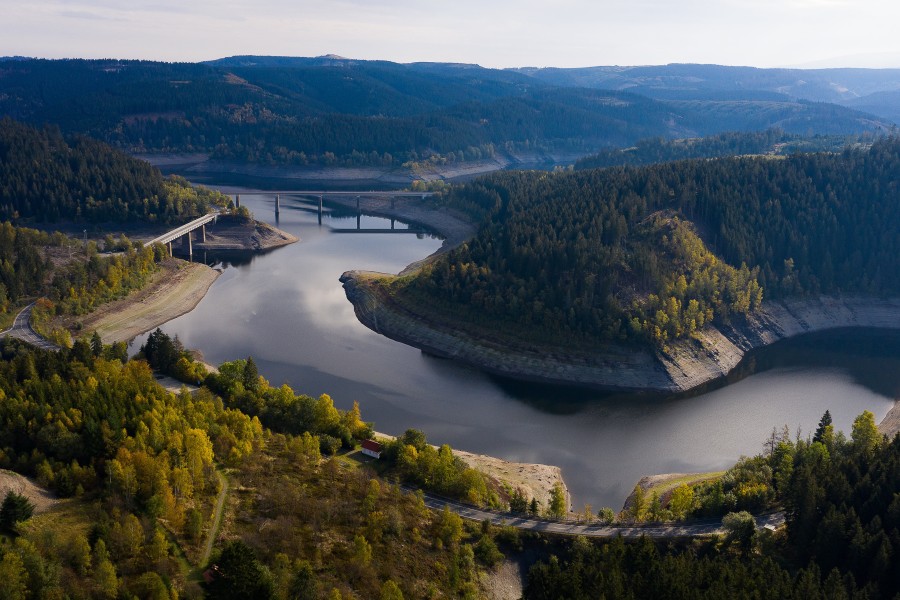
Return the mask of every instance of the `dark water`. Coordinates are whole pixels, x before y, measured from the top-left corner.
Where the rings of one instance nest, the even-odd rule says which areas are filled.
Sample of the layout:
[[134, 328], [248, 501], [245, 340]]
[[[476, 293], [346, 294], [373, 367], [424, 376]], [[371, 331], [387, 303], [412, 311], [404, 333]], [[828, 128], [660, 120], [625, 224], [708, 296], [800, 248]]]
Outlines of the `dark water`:
[[[756, 355], [744, 366], [755, 373], [729, 386], [686, 399], [603, 394], [577, 389], [538, 386], [497, 379], [451, 361], [435, 358], [373, 333], [358, 322], [337, 278], [349, 268], [393, 272], [437, 249], [441, 241], [427, 236], [331, 233], [330, 228], [356, 227], [354, 214], [326, 214], [321, 228], [312, 205], [282, 195], [280, 227], [300, 237], [302, 242], [251, 258], [228, 259], [224, 272], [194, 311], [163, 326], [164, 331], [178, 335], [187, 347], [200, 349], [212, 364], [253, 355], [262, 374], [274, 385], [289, 383], [296, 391], [314, 395], [328, 392], [343, 409], [358, 399], [365, 419], [374, 421], [378, 430], [396, 435], [411, 427], [423, 429], [431, 441], [516, 461], [560, 465], [577, 509], [584, 503], [619, 508], [638, 478], [646, 474], [725, 469], [742, 454], [757, 454], [774, 426], [813, 431], [824, 410], [830, 409], [837, 427], [848, 432], [853, 418], [867, 408], [881, 420], [900, 393], [900, 336], [863, 331], [844, 332], [783, 343]], [[274, 222], [274, 199], [245, 193], [240, 198], [259, 219]], [[390, 227], [387, 220], [362, 216], [363, 228]]]

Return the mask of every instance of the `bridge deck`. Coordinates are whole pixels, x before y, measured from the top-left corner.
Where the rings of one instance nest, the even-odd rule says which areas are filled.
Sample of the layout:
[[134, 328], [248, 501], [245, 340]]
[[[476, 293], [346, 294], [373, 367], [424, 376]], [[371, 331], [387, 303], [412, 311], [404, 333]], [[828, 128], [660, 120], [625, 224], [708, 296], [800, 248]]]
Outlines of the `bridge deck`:
[[209, 213], [165, 233], [149, 241], [146, 245], [152, 245], [156, 243], [166, 244], [214, 220], [219, 216], [218, 212], [214, 213]]

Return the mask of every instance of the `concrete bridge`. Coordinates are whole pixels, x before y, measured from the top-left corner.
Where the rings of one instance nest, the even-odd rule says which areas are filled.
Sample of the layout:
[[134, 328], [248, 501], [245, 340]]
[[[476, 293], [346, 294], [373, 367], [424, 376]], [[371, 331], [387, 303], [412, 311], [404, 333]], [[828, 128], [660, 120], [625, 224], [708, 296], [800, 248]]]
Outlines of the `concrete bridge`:
[[158, 243], [167, 245], [170, 256], [172, 253], [172, 242], [178, 238], [182, 238], [182, 244], [187, 250], [188, 254], [192, 256], [192, 246], [191, 235], [193, 231], [200, 229], [200, 241], [206, 242], [206, 225], [216, 220], [220, 213], [216, 212], [207, 214], [191, 221], [159, 236], [149, 241], [146, 245], [152, 245]]
[[[400, 232], [394, 229], [392, 220], [391, 230], [361, 230], [359, 224], [359, 216], [361, 212], [361, 198], [389, 198], [393, 210], [395, 198], [419, 198], [423, 200], [435, 194], [434, 192], [420, 192], [400, 190], [376, 191], [336, 191], [314, 190], [285, 190], [281, 191], [275, 191], [255, 192], [260, 195], [275, 195], [275, 210], [276, 224], [280, 214], [280, 199], [281, 195], [312, 198], [318, 198], [318, 223], [322, 225], [323, 207], [324, 197], [356, 199], [357, 221], [357, 229], [334, 230], [340, 232]], [[235, 205], [240, 208], [240, 195], [235, 195]]]

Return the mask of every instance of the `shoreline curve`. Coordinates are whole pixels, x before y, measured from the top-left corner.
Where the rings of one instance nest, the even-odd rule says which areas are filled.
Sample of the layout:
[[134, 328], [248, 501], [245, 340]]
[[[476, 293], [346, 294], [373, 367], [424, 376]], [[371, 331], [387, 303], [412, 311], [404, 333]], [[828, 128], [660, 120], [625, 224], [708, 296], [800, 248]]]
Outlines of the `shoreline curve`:
[[[809, 333], [848, 328], [900, 330], [900, 298], [880, 298], [861, 296], [821, 296], [764, 301], [759, 309], [745, 319], [727, 326], [708, 326], [691, 337], [671, 343], [665, 350], [606, 344], [587, 351], [574, 352], [564, 348], [534, 346], [513, 351], [489, 339], [436, 323], [393, 302], [375, 284], [378, 279], [391, 278], [397, 275], [347, 270], [340, 279], [359, 321], [379, 334], [435, 355], [454, 359], [493, 374], [531, 382], [580, 386], [602, 390], [647, 393], [684, 394], [725, 378], [737, 368], [747, 353], [783, 340]], [[459, 230], [448, 232], [441, 228], [448, 213], [406, 202], [393, 208], [375, 205], [362, 207], [365, 212], [409, 220], [433, 229], [446, 236], [444, 245], [432, 255], [405, 268], [399, 275], [411, 274], [424, 263], [468, 240], [476, 231], [475, 225], [469, 222], [467, 237]]]

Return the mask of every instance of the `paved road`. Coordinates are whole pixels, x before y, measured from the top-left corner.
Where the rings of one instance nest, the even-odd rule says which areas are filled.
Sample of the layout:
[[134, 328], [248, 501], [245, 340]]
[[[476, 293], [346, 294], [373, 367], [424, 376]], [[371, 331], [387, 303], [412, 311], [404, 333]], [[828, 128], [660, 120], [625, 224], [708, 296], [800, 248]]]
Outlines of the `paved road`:
[[[445, 506], [465, 519], [480, 521], [487, 519], [493, 524], [512, 526], [525, 530], [564, 535], [583, 535], [589, 537], [619, 537], [634, 538], [644, 536], [655, 538], [695, 537], [723, 533], [721, 520], [694, 521], [689, 523], [669, 524], [623, 525], [580, 524], [572, 522], [545, 521], [521, 515], [483, 510], [458, 502], [442, 498], [429, 494], [425, 494], [424, 501], [426, 506], [435, 510], [443, 510]], [[755, 516], [757, 527], [771, 526], [779, 527], [785, 523], [785, 516], [783, 512]], [[403, 486], [407, 490], [414, 489]]]
[[59, 350], [60, 348], [35, 332], [30, 325], [31, 313], [35, 303], [31, 303], [21, 310], [16, 317], [11, 328], [3, 332], [0, 332], [0, 335], [8, 335], [26, 342], [39, 348], [47, 350]]

